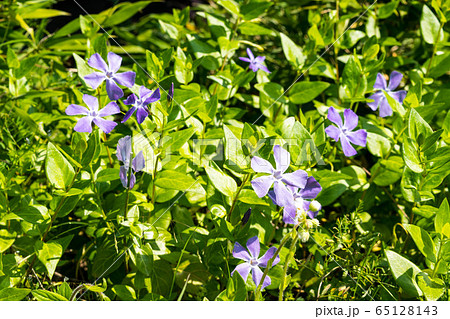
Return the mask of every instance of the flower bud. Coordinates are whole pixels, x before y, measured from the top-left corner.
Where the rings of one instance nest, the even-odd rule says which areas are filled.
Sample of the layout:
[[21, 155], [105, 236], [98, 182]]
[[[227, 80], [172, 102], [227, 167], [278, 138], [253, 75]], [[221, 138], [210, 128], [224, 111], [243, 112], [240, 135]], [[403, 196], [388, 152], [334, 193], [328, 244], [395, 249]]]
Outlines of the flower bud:
[[321, 210], [322, 206], [321, 205], [318, 201], [314, 200], [310, 203], [309, 208], [309, 210], [313, 212], [315, 212]]
[[310, 236], [309, 232], [305, 230], [300, 230], [298, 234], [299, 238], [303, 243], [308, 241]]

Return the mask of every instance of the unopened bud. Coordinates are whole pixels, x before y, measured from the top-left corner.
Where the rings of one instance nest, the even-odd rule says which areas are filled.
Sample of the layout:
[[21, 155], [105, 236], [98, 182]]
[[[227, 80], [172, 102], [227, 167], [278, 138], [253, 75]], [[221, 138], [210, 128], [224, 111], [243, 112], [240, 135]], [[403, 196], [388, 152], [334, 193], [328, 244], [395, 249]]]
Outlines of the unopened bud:
[[315, 212], [321, 210], [322, 206], [321, 205], [318, 201], [314, 200], [310, 203], [309, 209], [310, 211]]
[[308, 241], [310, 236], [309, 232], [304, 230], [303, 230], [298, 233], [299, 238], [303, 243]]

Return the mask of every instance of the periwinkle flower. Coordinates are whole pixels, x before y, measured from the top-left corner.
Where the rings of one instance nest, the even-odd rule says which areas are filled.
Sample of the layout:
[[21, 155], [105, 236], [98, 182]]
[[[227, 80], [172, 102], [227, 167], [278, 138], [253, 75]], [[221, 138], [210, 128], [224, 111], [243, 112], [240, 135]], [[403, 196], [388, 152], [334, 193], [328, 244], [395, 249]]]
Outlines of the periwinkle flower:
[[243, 57], [239, 57], [239, 59], [245, 62], [249, 62], [250, 63], [249, 68], [254, 72], [255, 72], [259, 69], [260, 69], [268, 73], [272, 73], [268, 70], [268, 68], [262, 64], [265, 60], [265, 56], [258, 56], [255, 58], [252, 52], [248, 47], [246, 50], [249, 57], [250, 58]]
[[386, 97], [384, 92], [385, 92], [398, 102], [402, 104], [407, 94], [406, 90], [402, 90], [394, 92], [393, 90], [397, 88], [399, 85], [403, 76], [402, 74], [396, 71], [394, 71], [390, 74], [389, 83], [388, 85], [384, 77], [381, 73], [377, 73], [377, 78], [373, 88], [379, 90], [370, 96], [369, 99], [373, 99], [375, 101], [367, 103], [370, 108], [375, 112], [379, 106], [379, 113], [380, 117], [384, 117], [392, 115], [393, 111]]
[[149, 115], [147, 105], [154, 102], [158, 101], [160, 98], [160, 91], [158, 87], [155, 91], [150, 90], [143, 86], [139, 87], [139, 98], [134, 93], [129, 96], [123, 103], [126, 105], [133, 105], [126, 114], [122, 122], [123, 123], [127, 121], [131, 117], [133, 113], [137, 110], [136, 114], [138, 123], [141, 124], [145, 119]]
[[254, 171], [260, 173], [266, 173], [270, 175], [258, 177], [251, 181], [251, 184], [258, 197], [262, 198], [267, 194], [272, 185], [274, 185], [274, 190], [278, 203], [283, 207], [289, 204], [292, 196], [290, 191], [288, 190], [287, 185], [300, 188], [304, 188], [306, 185], [308, 176], [306, 172], [302, 170], [298, 170], [292, 173], [285, 173], [289, 166], [290, 162], [290, 153], [284, 149], [279, 145], [275, 145], [273, 150], [276, 166], [275, 170], [270, 162], [259, 157], [255, 156], [251, 159], [251, 166]]
[[325, 131], [329, 137], [333, 138], [336, 142], [341, 141], [342, 148], [345, 156], [352, 156], [358, 153], [350, 143], [355, 144], [361, 146], [366, 146], [367, 132], [363, 129], [358, 130], [353, 132], [358, 123], [358, 117], [352, 110], [348, 109], [344, 109], [344, 124], [342, 123], [342, 119], [339, 113], [331, 106], [328, 111], [328, 119], [332, 122], [338, 126], [329, 125], [325, 130]]
[[102, 117], [115, 114], [120, 113], [120, 109], [116, 103], [117, 102], [109, 102], [106, 106], [99, 110], [99, 105], [98, 100], [96, 97], [84, 94], [82, 98], [84, 102], [88, 107], [72, 104], [67, 107], [65, 111], [67, 115], [84, 115], [77, 123], [74, 128], [75, 131], [80, 132], [85, 132], [92, 133], [92, 122], [94, 122], [102, 131], [106, 133], [110, 133], [114, 128], [118, 124], [113, 121], [103, 119]]
[[[290, 200], [286, 206], [284, 206], [283, 221], [287, 224], [297, 224], [308, 216], [310, 219], [314, 219], [317, 215], [317, 214], [321, 209], [320, 203], [314, 200], [323, 188], [320, 185], [314, 177], [310, 176], [307, 180], [306, 187], [302, 188], [287, 186], [291, 193]], [[278, 202], [275, 192], [269, 191], [269, 196], [275, 205], [281, 206]]]
[[169, 91], [167, 97], [167, 101], [170, 102], [173, 100], [174, 92], [174, 84], [172, 81], [171, 88], [170, 86]]
[[108, 64], [106, 64], [100, 54], [96, 53], [91, 56], [88, 61], [88, 65], [95, 69], [99, 70], [101, 72], [95, 72], [84, 77], [84, 80], [94, 89], [95, 89], [106, 80], [106, 90], [110, 100], [117, 100], [123, 97], [124, 94], [122, 90], [117, 84], [130, 88], [134, 85], [136, 73], [132, 71], [129, 71], [121, 73], [117, 73], [121, 65], [122, 59], [120, 56], [110, 51], [107, 56]]
[[[134, 187], [136, 180], [135, 173], [141, 171], [145, 166], [145, 159], [141, 150], [131, 162], [132, 153], [131, 136], [125, 136], [118, 141], [117, 148], [117, 152], [116, 157], [124, 164], [120, 167], [120, 171], [119, 175], [123, 186], [126, 188], [132, 189]], [[128, 173], [130, 176], [130, 180], [128, 185]], [[131, 163], [131, 172], [130, 169], [130, 161]]]
[[[242, 263], [236, 266], [232, 273], [232, 276], [235, 271], [239, 273], [242, 278], [246, 281], [248, 276], [251, 271], [252, 273], [252, 278], [256, 286], [258, 287], [261, 281], [263, 274], [262, 270], [258, 267], [266, 268], [269, 261], [274, 255], [277, 249], [274, 247], [269, 248], [263, 256], [259, 258], [260, 250], [260, 244], [257, 236], [256, 236], [249, 239], [246, 244], [247, 250], [237, 242], [235, 243], [234, 248], [232, 253], [234, 257], [245, 261], [245, 263]], [[262, 289], [270, 285], [271, 281], [270, 277], [266, 276], [262, 285]], [[280, 257], [277, 255], [272, 264], [274, 266], [280, 261]]]

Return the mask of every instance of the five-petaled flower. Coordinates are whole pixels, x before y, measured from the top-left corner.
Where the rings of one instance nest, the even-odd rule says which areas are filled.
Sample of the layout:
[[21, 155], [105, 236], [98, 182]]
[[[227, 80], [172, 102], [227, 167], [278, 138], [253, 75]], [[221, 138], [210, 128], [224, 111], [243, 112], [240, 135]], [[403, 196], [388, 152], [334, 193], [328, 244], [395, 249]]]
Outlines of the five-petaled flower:
[[397, 88], [399, 85], [403, 76], [402, 74], [396, 71], [394, 71], [390, 74], [389, 83], [387, 86], [386, 80], [381, 73], [377, 73], [377, 78], [373, 88], [379, 90], [372, 95], [368, 98], [375, 101], [367, 103], [370, 108], [375, 112], [379, 106], [379, 113], [380, 117], [384, 117], [392, 115], [393, 111], [386, 97], [384, 91], [395, 100], [401, 104], [402, 104], [407, 94], [406, 90], [402, 90], [394, 92], [393, 90]]
[[358, 130], [353, 133], [353, 129], [357, 126], [358, 122], [358, 117], [352, 110], [348, 109], [344, 109], [344, 124], [342, 123], [342, 119], [339, 113], [331, 106], [328, 111], [328, 119], [332, 122], [337, 125], [337, 127], [332, 125], [328, 126], [325, 131], [329, 137], [333, 138], [336, 142], [341, 141], [341, 145], [345, 156], [352, 156], [358, 153], [350, 143], [355, 144], [361, 146], [366, 146], [367, 132], [363, 129]]
[[264, 62], [265, 58], [265, 56], [258, 56], [255, 58], [252, 52], [248, 47], [246, 50], [249, 57], [250, 58], [243, 57], [239, 57], [240, 60], [251, 63], [250, 64], [249, 67], [253, 72], [255, 72], [259, 69], [260, 69], [268, 73], [272, 73], [268, 70], [268, 68], [262, 64]]
[[99, 110], [99, 104], [97, 98], [86, 94], [84, 94], [82, 98], [84, 102], [88, 107], [72, 104], [67, 107], [65, 111], [67, 115], [84, 115], [77, 123], [74, 128], [75, 131], [80, 132], [85, 132], [92, 133], [92, 122], [94, 122], [102, 131], [106, 133], [110, 133], [114, 128], [118, 124], [113, 121], [103, 119], [102, 117], [115, 114], [120, 113], [120, 109], [116, 103], [117, 102], [109, 102], [106, 106]]
[[306, 172], [302, 170], [298, 170], [292, 173], [284, 173], [289, 168], [290, 162], [290, 153], [284, 149], [279, 145], [275, 145], [273, 151], [276, 165], [276, 169], [273, 168], [272, 164], [268, 161], [259, 157], [255, 156], [251, 159], [251, 166], [254, 171], [260, 173], [266, 173], [271, 175], [268, 175], [258, 177], [251, 181], [251, 184], [258, 197], [262, 198], [267, 194], [272, 185], [274, 185], [274, 192], [280, 206], [287, 206], [291, 201], [292, 195], [290, 191], [288, 190], [287, 185], [300, 188], [304, 188], [306, 185], [308, 176]]
[[148, 115], [148, 110], [147, 105], [154, 102], [158, 101], [160, 98], [160, 92], [159, 87], [154, 91], [148, 89], [143, 86], [139, 87], [139, 98], [134, 93], [129, 96], [123, 103], [126, 105], [133, 105], [126, 114], [122, 122], [123, 123], [127, 121], [132, 115], [136, 110], [137, 121], [140, 125]]
[[120, 56], [110, 51], [107, 56], [108, 64], [106, 64], [102, 57], [97, 53], [93, 54], [88, 61], [88, 65], [95, 69], [100, 70], [100, 72], [95, 72], [84, 77], [84, 79], [94, 90], [106, 79], [106, 90], [110, 100], [117, 100], [123, 97], [124, 94], [122, 90], [117, 84], [130, 88], [134, 85], [136, 75], [133, 71], [129, 71], [121, 73], [117, 73], [121, 65], [122, 59]]
[[[302, 188], [287, 186], [291, 193], [290, 199], [287, 205], [284, 206], [283, 221], [288, 224], [298, 224], [301, 219], [307, 215], [309, 218], [314, 219], [317, 215], [321, 208], [321, 204], [316, 201], [309, 201], [315, 199], [322, 189], [320, 185], [314, 177], [310, 176], [307, 180], [306, 186]], [[272, 200], [274, 204], [280, 206], [274, 191], [269, 191], [268, 195]]]
[[[118, 141], [117, 148], [117, 152], [116, 157], [124, 164], [120, 167], [120, 171], [119, 175], [123, 186], [126, 188], [132, 189], [134, 187], [136, 180], [134, 173], [141, 171], [145, 166], [145, 159], [141, 150], [131, 162], [132, 153], [131, 136], [125, 136]], [[128, 174], [130, 176], [129, 185], [128, 182]], [[130, 162], [132, 163], [130, 168]]]
[[[263, 273], [259, 267], [267, 268], [267, 264], [271, 258], [272, 259], [277, 249], [274, 247], [269, 248], [263, 256], [259, 258], [260, 250], [260, 244], [257, 236], [256, 236], [249, 239], [246, 244], [247, 250], [241, 245], [237, 242], [235, 243], [232, 255], [233, 253], [233, 257], [246, 261], [236, 266], [237, 267], [233, 270], [232, 275], [236, 270], [246, 282], [248, 276], [251, 271], [252, 273], [252, 277], [255, 284], [258, 287], [262, 279]], [[266, 276], [262, 285], [262, 289], [270, 285], [271, 281], [270, 277]], [[280, 257], [277, 255], [273, 261], [271, 266], [275, 266], [280, 260]]]

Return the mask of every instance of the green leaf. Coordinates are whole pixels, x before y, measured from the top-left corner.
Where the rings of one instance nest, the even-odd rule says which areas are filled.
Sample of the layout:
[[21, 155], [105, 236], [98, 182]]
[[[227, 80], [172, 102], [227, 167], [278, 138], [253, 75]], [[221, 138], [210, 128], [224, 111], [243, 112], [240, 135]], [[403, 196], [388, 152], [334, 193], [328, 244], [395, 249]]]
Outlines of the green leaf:
[[168, 134], [166, 138], [164, 138], [164, 142], [162, 148], [169, 154], [173, 153], [178, 152], [181, 147], [183, 147], [186, 142], [188, 142], [195, 132], [195, 128], [194, 127], [190, 127], [190, 128], [183, 130], [181, 130]]
[[422, 272], [418, 274], [416, 281], [417, 280], [418, 285], [421, 289], [427, 301], [436, 301], [444, 294], [445, 290], [445, 284], [443, 280], [437, 277], [433, 278], [426, 272]]
[[436, 263], [436, 259], [435, 248], [434, 243], [427, 231], [417, 226], [410, 224], [404, 224], [405, 229], [408, 231], [415, 243], [418, 248], [426, 258], [430, 260], [431, 262]]
[[24, 299], [30, 292], [31, 291], [30, 289], [18, 288], [8, 287], [10, 288], [5, 288], [1, 290], [0, 291], [0, 301], [20, 301]]
[[417, 276], [421, 271], [416, 265], [400, 255], [390, 250], [384, 250], [389, 263], [391, 270], [396, 281], [399, 286], [404, 289], [407, 294], [413, 297], [418, 297], [423, 295], [423, 293], [418, 285], [415, 280]]
[[25, 76], [36, 69], [36, 63], [38, 62], [39, 58], [38, 56], [34, 56], [25, 59], [20, 62], [20, 66], [15, 72], [15, 77], [19, 79], [20, 78]]
[[13, 49], [11, 49], [8, 45], [7, 52], [7, 64], [9, 68], [13, 68], [15, 69], [19, 68], [20, 64], [20, 63]]
[[397, 182], [402, 176], [402, 170], [404, 165], [402, 159], [398, 156], [392, 156], [386, 160], [382, 159], [377, 162], [371, 169], [371, 174], [376, 174], [373, 180], [376, 185], [381, 186], [386, 186], [391, 185]]
[[246, 3], [241, 6], [240, 11], [243, 16], [243, 19], [247, 21], [252, 20], [257, 18], [265, 12], [269, 7], [273, 5], [274, 4], [270, 1], [251, 1], [248, 3]]
[[120, 9], [115, 12], [104, 22], [102, 24], [103, 27], [108, 27], [117, 25], [128, 20], [139, 11], [141, 10], [151, 3], [153, 1], [138, 1], [140, 2], [131, 3], [127, 2], [122, 4], [118, 4], [121, 5]]
[[105, 276], [118, 269], [123, 262], [124, 258], [124, 254], [122, 254], [122, 250], [117, 251], [113, 240], [106, 239], [102, 244], [98, 246], [93, 262], [92, 271], [92, 275], [96, 277]]
[[23, 13], [21, 15], [23, 19], [42, 19], [54, 17], [59, 16], [70, 16], [70, 13], [64, 11], [52, 9], [48, 9], [41, 8], [37, 9], [36, 9], [29, 12]]
[[105, 169], [104, 169], [97, 174], [97, 177], [96, 182], [106, 182], [115, 180], [119, 179], [120, 175], [120, 170], [116, 168], [107, 168]]
[[267, 202], [267, 201], [262, 198], [258, 197], [253, 189], [242, 189], [240, 193], [239, 194], [238, 200], [244, 203], [246, 203], [252, 205], [270, 206]]
[[409, 137], [419, 142], [419, 145], [421, 145], [420, 141], [418, 141], [420, 136], [421, 136], [423, 140], [427, 137], [433, 133], [433, 131], [429, 124], [425, 121], [415, 109], [411, 108], [410, 111], [408, 119], [408, 133]]
[[221, 5], [224, 8], [231, 13], [236, 16], [238, 16], [240, 15], [239, 11], [239, 5], [233, 0], [217, 0], [217, 4]]
[[439, 30], [440, 28], [440, 24], [438, 19], [427, 5], [424, 5], [423, 8], [422, 15], [420, 20], [420, 24], [422, 35], [426, 43], [432, 44], [436, 43], [436, 39], [439, 42], [443, 40], [443, 31], [438, 35]]
[[230, 197], [230, 198], [234, 197], [235, 194], [237, 190], [237, 185], [234, 179], [225, 174], [217, 169], [210, 167], [205, 167], [205, 170], [210, 180], [216, 189], [226, 196]]
[[342, 76], [342, 82], [345, 88], [348, 97], [352, 98], [359, 97], [363, 97], [367, 85], [367, 81], [361, 69], [360, 64], [356, 62], [356, 58], [352, 55], [348, 60], [344, 68]]
[[406, 165], [413, 171], [417, 173], [421, 173], [424, 170], [422, 164], [420, 160], [418, 147], [417, 146], [415, 140], [412, 139], [408, 137], [403, 140], [402, 154]]
[[284, 89], [280, 84], [272, 82], [267, 82], [263, 83], [259, 83], [255, 85], [255, 88], [259, 91], [264, 93], [268, 96], [274, 101], [278, 102], [287, 103], [288, 101], [286, 97], [284, 95]]
[[306, 60], [306, 56], [303, 53], [302, 49], [295, 44], [288, 36], [282, 33], [280, 33], [280, 37], [282, 45], [283, 51], [287, 60], [297, 69], [300, 69], [304, 64]]
[[84, 77], [94, 72], [94, 69], [90, 68], [85, 60], [75, 53], [73, 53], [73, 56], [75, 60], [78, 74], [81, 80], [82, 79], [84, 82]]
[[314, 99], [325, 90], [329, 87], [329, 83], [318, 81], [312, 82], [308, 82], [305, 81], [294, 84], [289, 93], [289, 98], [292, 103], [297, 104], [303, 104], [311, 101]]
[[63, 247], [59, 243], [53, 242], [45, 243], [39, 240], [35, 245], [35, 249], [38, 259], [43, 263], [46, 268], [48, 272], [49, 278], [52, 278], [58, 263], [63, 253]]
[[150, 246], [151, 245], [147, 243], [146, 245], [141, 248], [141, 247], [137, 246], [133, 246], [133, 250], [130, 256], [133, 262], [139, 270], [140, 271], [147, 276], [150, 276], [153, 268], [153, 252]]
[[2, 253], [6, 251], [14, 242], [16, 238], [17, 234], [14, 232], [10, 233], [9, 231], [5, 229], [1, 229], [0, 232], [0, 253]]
[[57, 293], [40, 289], [38, 290], [34, 290], [31, 292], [34, 297], [35, 297], [37, 301], [67, 301], [69, 300], [65, 297]]
[[262, 35], [275, 35], [276, 33], [270, 29], [261, 26], [255, 23], [251, 22], [244, 22], [239, 26], [239, 30], [240, 30], [242, 34], [247, 35], [253, 36]]
[[64, 189], [69, 186], [75, 176], [75, 172], [73, 168], [66, 158], [65, 158], [51, 142], [48, 142], [47, 148], [46, 167], [45, 165], [47, 177], [52, 185], [57, 188]]
[[132, 287], [125, 285], [115, 285], [112, 289], [112, 290], [121, 300], [126, 301], [131, 301], [136, 300], [136, 295], [135, 291]]
[[204, 193], [204, 191], [200, 184], [192, 177], [188, 174], [177, 171], [171, 170], [162, 170], [157, 176], [155, 182], [156, 186], [160, 187], [164, 189], [169, 189], [183, 191], [187, 191], [199, 193]]
[[244, 154], [242, 147], [242, 143], [240, 139], [234, 135], [232, 131], [224, 124], [223, 126], [225, 141], [225, 158], [227, 161], [227, 166], [232, 168], [237, 166], [238, 170], [234, 169], [232, 170], [238, 171], [247, 168], [249, 164], [249, 160]]
[[434, 222], [436, 232], [444, 235], [448, 238], [450, 238], [450, 211], [449, 204], [447, 198], [445, 198], [441, 204], [438, 211], [437, 211]]

